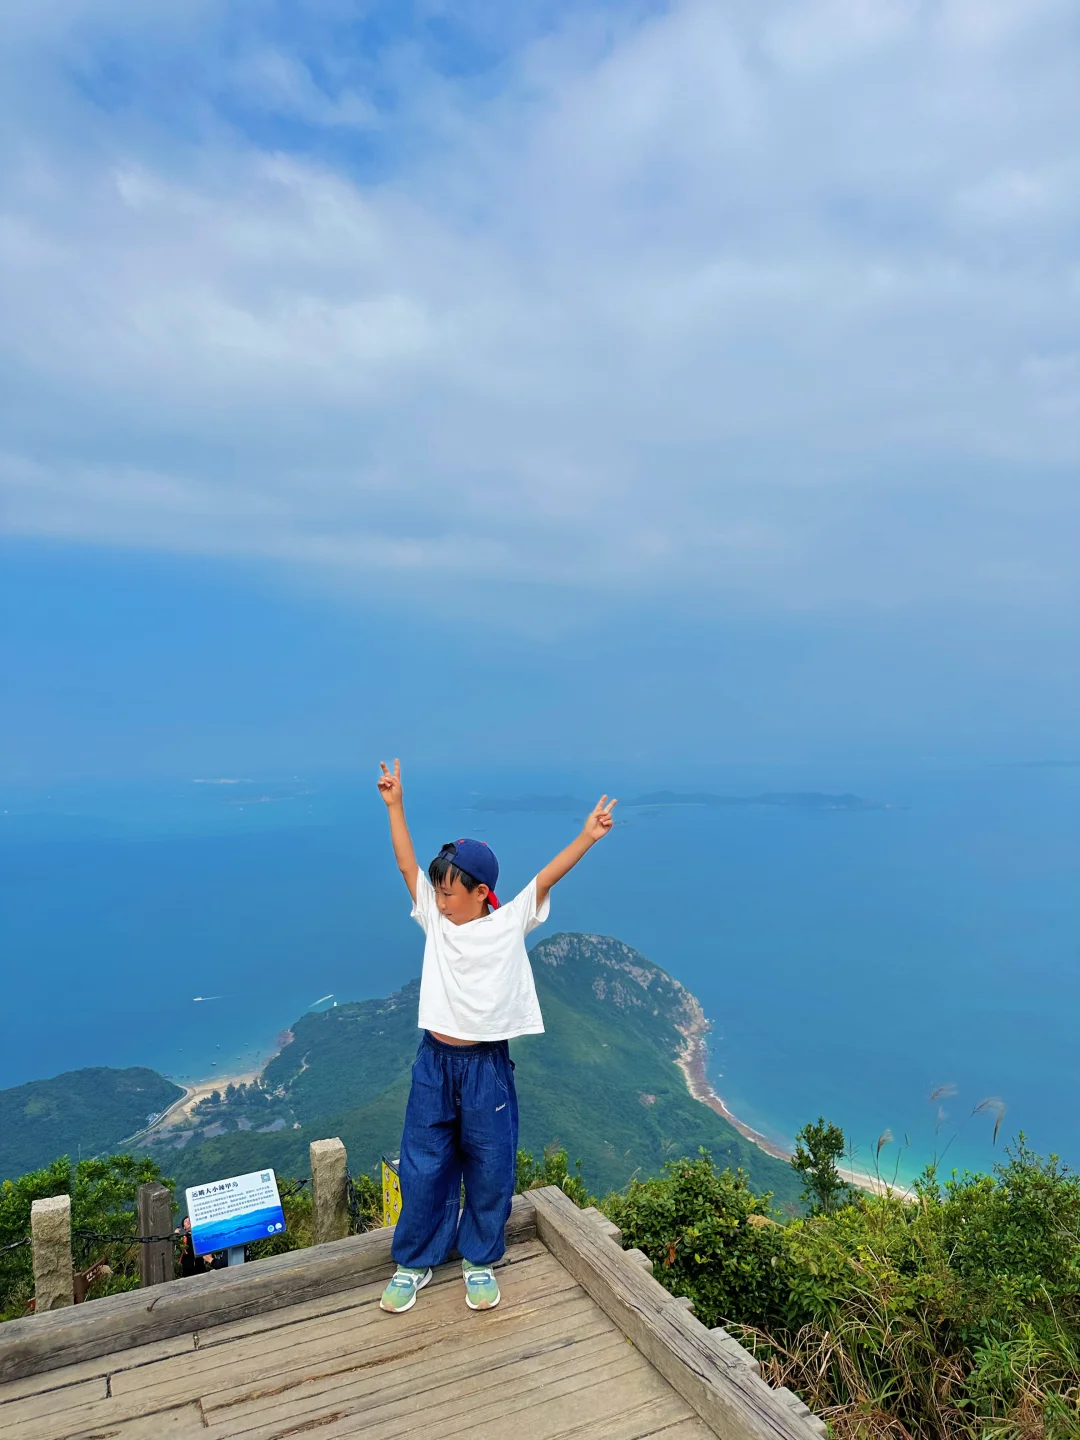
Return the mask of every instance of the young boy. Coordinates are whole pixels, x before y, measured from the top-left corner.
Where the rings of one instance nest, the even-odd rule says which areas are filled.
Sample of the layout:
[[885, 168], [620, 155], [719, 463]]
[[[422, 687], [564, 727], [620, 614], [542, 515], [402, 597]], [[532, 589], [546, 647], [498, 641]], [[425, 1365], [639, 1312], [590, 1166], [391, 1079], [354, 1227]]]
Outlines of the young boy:
[[[425, 873], [419, 868], [404, 813], [399, 760], [391, 771], [383, 761], [378, 787], [388, 808], [394, 855], [413, 901], [412, 914], [426, 934], [418, 1023], [424, 1032], [413, 1068], [398, 1170], [404, 1202], [391, 1249], [397, 1268], [380, 1301], [383, 1309], [397, 1314], [412, 1308], [417, 1295], [456, 1246], [461, 1254], [467, 1306], [474, 1310], [494, 1308], [501, 1297], [492, 1267], [504, 1252], [504, 1230], [514, 1192], [519, 1114], [507, 1041], [519, 1035], [544, 1032], [524, 936], [549, 917], [549, 892], [611, 828], [614, 801], [602, 796], [577, 839], [552, 860], [520, 894], [503, 906], [496, 897], [499, 864], [486, 843], [467, 839], [444, 845]], [[458, 1217], [462, 1179], [465, 1187], [464, 1209]]]

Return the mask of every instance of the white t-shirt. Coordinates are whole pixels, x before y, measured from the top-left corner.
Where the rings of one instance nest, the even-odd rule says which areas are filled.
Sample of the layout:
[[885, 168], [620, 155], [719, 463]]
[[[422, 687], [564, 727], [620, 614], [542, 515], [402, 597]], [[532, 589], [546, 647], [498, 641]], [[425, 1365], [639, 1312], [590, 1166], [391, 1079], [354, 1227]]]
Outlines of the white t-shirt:
[[454, 925], [438, 911], [434, 889], [424, 870], [418, 870], [415, 903], [411, 912], [426, 934], [420, 993], [418, 1025], [422, 1028], [469, 1041], [501, 1040], [545, 1031], [525, 944], [525, 935], [549, 918], [550, 900], [537, 909], [535, 878], [517, 897], [486, 915], [462, 925]]

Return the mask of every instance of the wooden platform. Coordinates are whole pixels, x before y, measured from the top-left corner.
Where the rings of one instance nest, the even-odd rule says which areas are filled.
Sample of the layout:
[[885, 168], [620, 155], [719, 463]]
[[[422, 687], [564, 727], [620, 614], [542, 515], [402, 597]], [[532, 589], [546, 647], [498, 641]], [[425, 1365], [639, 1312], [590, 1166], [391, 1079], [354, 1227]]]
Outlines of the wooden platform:
[[[730, 1370], [737, 1393], [744, 1379], [766, 1397], [745, 1425], [739, 1407], [710, 1411], [686, 1384], [678, 1388], [660, 1372], [663, 1367], [680, 1383], [683, 1371], [650, 1363], [649, 1343], [634, 1343], [603, 1294], [590, 1294], [590, 1245], [629, 1287], [654, 1286], [679, 1324], [698, 1325], [604, 1231], [558, 1196], [515, 1208], [514, 1237], [499, 1271], [503, 1302], [489, 1313], [467, 1310], [459, 1265], [443, 1266], [406, 1315], [386, 1315], [377, 1304], [390, 1269], [386, 1234], [338, 1243], [347, 1285], [291, 1304], [255, 1273], [272, 1261], [226, 1275], [201, 1277], [0, 1326], [0, 1397], [0, 1434], [7, 1440], [286, 1440], [292, 1437], [446, 1437], [485, 1434], [517, 1440], [634, 1440], [651, 1435], [671, 1440], [707, 1440], [713, 1434], [805, 1438], [815, 1434], [743, 1364], [706, 1345], [717, 1372], [704, 1379], [715, 1388]], [[115, 1312], [128, 1326], [124, 1347], [93, 1356], [93, 1335], [119, 1335], [115, 1322], [94, 1325], [95, 1311], [103, 1323]], [[200, 1322], [175, 1329], [197, 1289], [205, 1298]], [[586, 1269], [577, 1278], [558, 1253], [567, 1242]], [[335, 1246], [321, 1246], [313, 1265], [330, 1264]], [[702, 1370], [700, 1362], [672, 1353], [671, 1364]], [[253, 1311], [249, 1293], [258, 1281], [265, 1299]]]

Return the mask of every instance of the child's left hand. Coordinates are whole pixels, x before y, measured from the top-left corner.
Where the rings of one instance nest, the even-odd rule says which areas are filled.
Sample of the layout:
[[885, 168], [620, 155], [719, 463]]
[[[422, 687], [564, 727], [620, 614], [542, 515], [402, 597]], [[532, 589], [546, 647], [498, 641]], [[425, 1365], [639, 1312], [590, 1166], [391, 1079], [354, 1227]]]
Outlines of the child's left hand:
[[583, 829], [583, 834], [592, 842], [597, 841], [605, 836], [610, 830], [613, 824], [612, 810], [618, 799], [608, 800], [606, 793], [600, 799], [594, 809], [586, 819]]

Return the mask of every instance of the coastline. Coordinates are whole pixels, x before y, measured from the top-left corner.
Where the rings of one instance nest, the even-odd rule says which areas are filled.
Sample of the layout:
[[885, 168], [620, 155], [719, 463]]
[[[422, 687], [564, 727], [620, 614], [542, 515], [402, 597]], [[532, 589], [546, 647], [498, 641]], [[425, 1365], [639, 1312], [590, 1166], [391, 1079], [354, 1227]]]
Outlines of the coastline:
[[[789, 1163], [794, 1154], [793, 1146], [772, 1140], [735, 1114], [709, 1080], [707, 1036], [712, 1027], [696, 998], [686, 991], [686, 1023], [678, 1028], [685, 1039], [683, 1048], [675, 1058], [691, 1098], [711, 1109], [728, 1123], [744, 1138], [774, 1159]], [[223, 1090], [229, 1085], [249, 1084], [261, 1078], [268, 1064], [293, 1037], [290, 1030], [279, 1033], [277, 1047], [262, 1060], [242, 1071], [214, 1076], [187, 1083], [176, 1081], [184, 1091], [153, 1124], [127, 1140], [126, 1144], [163, 1137], [166, 1132], [183, 1130], [189, 1122], [194, 1106], [215, 1090]], [[893, 1183], [862, 1169], [841, 1164], [838, 1168], [843, 1180], [869, 1193], [909, 1196], [914, 1192], [902, 1183]]]
[[733, 1126], [741, 1135], [766, 1153], [777, 1159], [790, 1160], [793, 1152], [773, 1142], [735, 1115], [709, 1082], [707, 1074], [707, 1045], [704, 1033], [685, 1030], [686, 1046], [675, 1062], [683, 1073], [689, 1093], [696, 1100], [706, 1105]]
[[[691, 1098], [707, 1106], [733, 1126], [743, 1137], [774, 1158], [784, 1161], [791, 1161], [794, 1150], [772, 1141], [735, 1115], [709, 1081], [707, 1071], [708, 1052], [706, 1036], [711, 1027], [698, 1006], [698, 1015], [682, 1030], [686, 1045], [675, 1061], [683, 1075]], [[892, 1193], [907, 1196], [912, 1192], [901, 1184], [893, 1184], [875, 1175], [857, 1168], [839, 1165], [840, 1174], [848, 1183], [874, 1194]]]
[[128, 1145], [160, 1139], [169, 1131], [183, 1130], [191, 1119], [191, 1111], [198, 1102], [211, 1094], [214, 1090], [223, 1091], [230, 1083], [237, 1086], [250, 1083], [261, 1077], [270, 1057], [258, 1067], [237, 1074], [225, 1074], [211, 1079], [188, 1083], [173, 1081], [183, 1089], [184, 1094], [178, 1098], [148, 1126], [119, 1143]]

